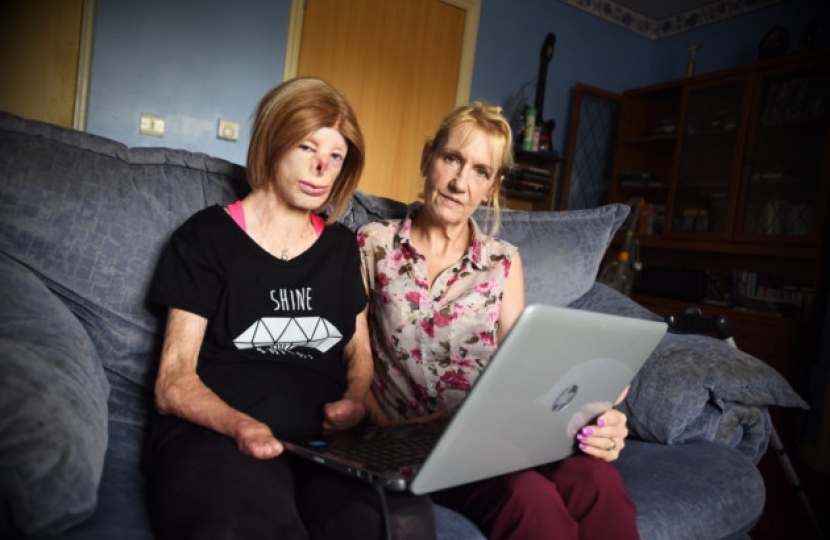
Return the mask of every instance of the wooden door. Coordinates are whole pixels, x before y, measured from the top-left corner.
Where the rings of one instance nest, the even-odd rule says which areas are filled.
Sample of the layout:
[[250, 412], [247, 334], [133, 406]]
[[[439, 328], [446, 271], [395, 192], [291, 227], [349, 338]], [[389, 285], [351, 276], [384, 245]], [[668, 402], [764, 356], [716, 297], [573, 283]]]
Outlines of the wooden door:
[[85, 129], [87, 91], [95, 4], [94, 0], [10, 0], [3, 2], [0, 11], [0, 78], [0, 109], [26, 118], [44, 121], [78, 129]]
[[[478, 18], [479, 0], [297, 0], [292, 6], [292, 27], [287, 54], [285, 79], [297, 75], [322, 77], [344, 93], [354, 108], [366, 140], [367, 160], [359, 189], [364, 192], [408, 202], [416, 200], [423, 191], [419, 165], [423, 144], [434, 132], [440, 119], [456, 105], [467, 102]], [[293, 33], [301, 27], [299, 36]]]

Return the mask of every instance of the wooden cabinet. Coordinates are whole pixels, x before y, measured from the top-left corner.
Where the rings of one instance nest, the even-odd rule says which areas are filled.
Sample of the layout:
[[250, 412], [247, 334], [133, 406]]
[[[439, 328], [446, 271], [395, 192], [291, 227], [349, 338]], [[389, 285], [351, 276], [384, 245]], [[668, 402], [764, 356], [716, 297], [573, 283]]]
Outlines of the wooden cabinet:
[[[751, 65], [628, 91], [622, 95], [622, 112], [610, 195], [611, 201], [626, 202], [639, 197], [644, 201], [639, 227], [639, 252], [643, 267], [634, 287], [635, 299], [664, 315], [689, 305], [689, 283], [655, 284], [654, 280], [682, 274], [646, 271], [651, 268], [683, 269], [688, 276], [703, 275], [708, 284], [691, 303], [699, 302], [706, 313], [726, 313], [736, 330], [738, 346], [766, 361], [787, 377], [797, 390], [803, 391], [820, 337], [819, 320], [828, 291], [826, 252], [830, 187], [830, 50], [794, 54]], [[657, 297], [653, 291], [680, 291], [674, 298]], [[611, 261], [615, 255], [613, 247], [607, 256]]]

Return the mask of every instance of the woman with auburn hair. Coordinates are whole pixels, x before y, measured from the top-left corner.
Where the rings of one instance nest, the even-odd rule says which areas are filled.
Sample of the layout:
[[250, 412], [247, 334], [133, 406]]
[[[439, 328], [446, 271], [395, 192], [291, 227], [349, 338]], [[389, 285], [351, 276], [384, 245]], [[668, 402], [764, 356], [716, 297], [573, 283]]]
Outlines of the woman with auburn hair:
[[[167, 326], [155, 388], [156, 415], [152, 418], [144, 456], [153, 525], [157, 539], [291, 539], [382, 538], [385, 520], [373, 487], [283, 452], [280, 433], [326, 428], [347, 429], [361, 421], [373, 370], [366, 318], [366, 292], [355, 235], [335, 220], [344, 210], [358, 183], [364, 160], [364, 141], [354, 113], [343, 95], [319, 78], [298, 78], [281, 84], [263, 97], [256, 111], [248, 157], [249, 195], [227, 206], [212, 206], [195, 213], [173, 234], [161, 257], [148, 298], [168, 309]], [[334, 209], [326, 222], [317, 212], [331, 205]], [[424, 497], [425, 516], [432, 518], [430, 502]], [[396, 498], [390, 497], [390, 508], [395, 511]]]

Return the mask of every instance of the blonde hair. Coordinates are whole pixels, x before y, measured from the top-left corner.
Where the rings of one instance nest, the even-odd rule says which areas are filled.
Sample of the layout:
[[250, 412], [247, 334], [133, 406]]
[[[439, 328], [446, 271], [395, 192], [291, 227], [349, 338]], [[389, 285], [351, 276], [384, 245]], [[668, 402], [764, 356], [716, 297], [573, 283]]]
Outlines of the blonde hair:
[[[443, 119], [437, 131], [432, 139], [425, 144], [428, 152], [427, 159], [422, 161], [422, 175], [426, 176], [427, 171], [425, 167], [427, 162], [431, 163], [446, 144], [453, 129], [463, 124], [470, 123], [484, 131], [490, 138], [491, 154], [495, 171], [494, 176], [496, 184], [500, 184], [504, 176], [513, 166], [513, 140], [511, 127], [503, 115], [503, 109], [499, 106], [484, 102], [476, 101], [467, 105], [459, 106]], [[493, 214], [487, 218], [490, 223], [489, 233], [494, 236], [498, 231], [500, 224], [500, 197], [497, 190], [488, 202], [488, 207]]]
[[319, 129], [330, 128], [337, 129], [347, 142], [348, 150], [341, 170], [322, 208], [331, 204], [335, 207], [328, 219], [329, 223], [336, 220], [345, 210], [358, 184], [365, 160], [365, 148], [363, 136], [352, 108], [344, 96], [321, 78], [301, 77], [286, 81], [268, 92], [260, 101], [255, 112], [250, 144], [248, 149], [247, 160], [248, 182], [252, 189], [257, 189], [272, 180], [277, 164], [287, 152]]

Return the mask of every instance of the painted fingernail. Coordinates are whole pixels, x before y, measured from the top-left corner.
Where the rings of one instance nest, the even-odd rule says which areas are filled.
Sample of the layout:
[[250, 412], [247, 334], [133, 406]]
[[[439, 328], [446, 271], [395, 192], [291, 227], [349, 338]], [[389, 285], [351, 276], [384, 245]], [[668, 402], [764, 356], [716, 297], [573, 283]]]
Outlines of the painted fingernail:
[[585, 437], [592, 435], [593, 433], [593, 429], [589, 427], [586, 427], [582, 429], [582, 435], [587, 436]]
[[588, 445], [581, 443], [579, 445], [580, 450], [585, 451]]
[[597, 425], [601, 427], [605, 426], [606, 424], [605, 419], [603, 418], [599, 418], [597, 422]]

